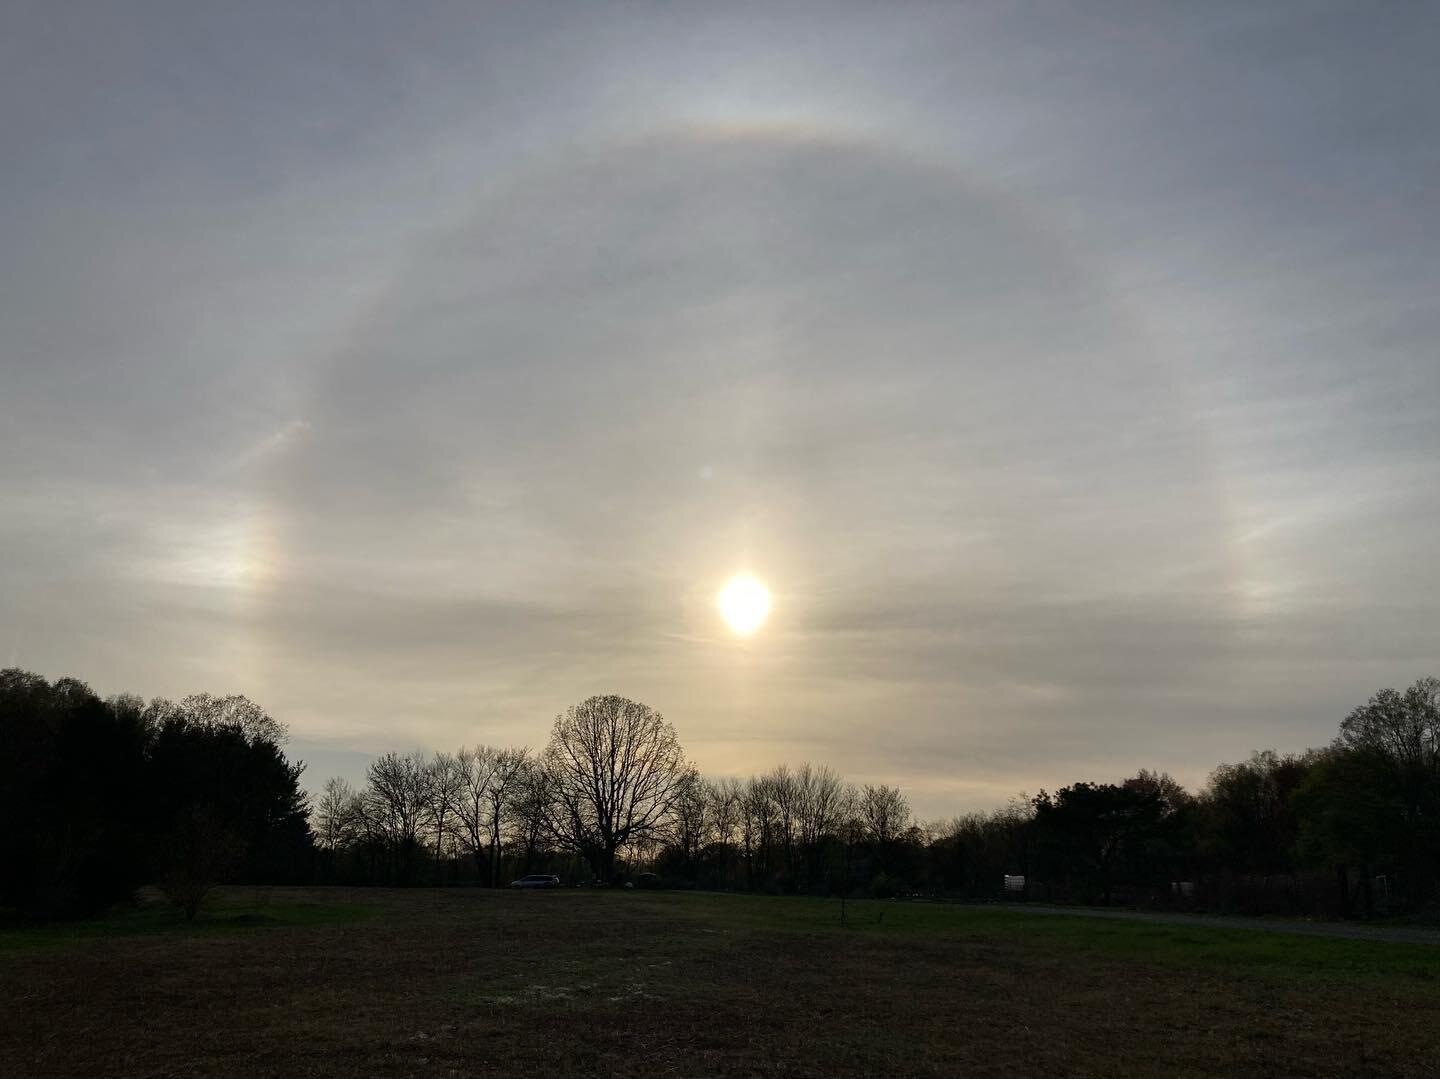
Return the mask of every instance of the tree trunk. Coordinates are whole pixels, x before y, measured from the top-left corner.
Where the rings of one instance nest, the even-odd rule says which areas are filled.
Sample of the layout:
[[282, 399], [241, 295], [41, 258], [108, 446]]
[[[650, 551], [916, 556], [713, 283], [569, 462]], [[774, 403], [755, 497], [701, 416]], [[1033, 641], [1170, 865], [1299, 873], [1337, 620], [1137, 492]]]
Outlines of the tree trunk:
[[617, 883], [615, 876], [615, 852], [613, 848], [597, 848], [587, 859], [596, 875], [597, 879], [608, 885], [613, 885]]
[[498, 888], [500, 881], [500, 840], [497, 813], [496, 822], [492, 828], [491, 859], [491, 887]]

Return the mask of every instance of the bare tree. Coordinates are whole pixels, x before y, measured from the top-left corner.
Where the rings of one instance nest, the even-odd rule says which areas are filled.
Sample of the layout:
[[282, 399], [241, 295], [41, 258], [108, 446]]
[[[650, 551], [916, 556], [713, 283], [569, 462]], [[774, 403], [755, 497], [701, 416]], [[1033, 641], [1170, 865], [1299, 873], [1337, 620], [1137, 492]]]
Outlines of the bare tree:
[[729, 886], [730, 870], [734, 860], [737, 833], [741, 828], [744, 788], [738, 779], [727, 777], [706, 784], [706, 795], [709, 816], [715, 840], [721, 851], [721, 886]]
[[795, 858], [794, 854], [796, 825], [800, 810], [800, 792], [796, 778], [787, 765], [780, 765], [765, 777], [765, 788], [774, 809], [773, 824], [783, 851], [785, 871], [793, 875], [795, 870]]
[[900, 838], [910, 824], [910, 812], [907, 800], [899, 789], [885, 785], [875, 786], [865, 784], [860, 801], [860, 811], [868, 838], [879, 850], [886, 850]]
[[1402, 693], [1393, 689], [1382, 689], [1364, 705], [1352, 711], [1342, 722], [1338, 744], [1351, 749], [1368, 749], [1378, 752], [1403, 774], [1435, 777], [1440, 771], [1440, 678], [1426, 677], [1419, 680]]
[[554, 785], [551, 773], [540, 761], [530, 758], [521, 767], [516, 778], [514, 796], [511, 803], [510, 824], [512, 841], [521, 853], [521, 875], [532, 872], [543, 840], [548, 836]]
[[797, 811], [801, 843], [812, 856], [824, 837], [832, 831], [841, 807], [844, 785], [839, 775], [827, 766], [813, 766], [807, 762], [801, 765], [795, 772], [798, 796]]
[[427, 825], [433, 834], [436, 879], [440, 881], [444, 843], [453, 830], [452, 822], [463, 784], [461, 765], [457, 757], [448, 753], [438, 752], [428, 764], [425, 788]]
[[192, 722], [209, 727], [232, 727], [239, 730], [251, 741], [264, 740], [283, 746], [288, 736], [286, 727], [269, 715], [261, 707], [241, 694], [221, 697], [203, 693], [188, 696], [182, 699], [177, 706], [157, 699], [155, 703], [186, 717]]
[[352, 800], [350, 815], [353, 822], [355, 840], [364, 858], [367, 880], [374, 881], [379, 879], [378, 864], [382, 854], [388, 857], [390, 848], [389, 837], [383, 818], [383, 814], [368, 788], [364, 791], [357, 792]]
[[478, 878], [483, 881], [486, 877], [487, 843], [490, 837], [489, 819], [490, 787], [498, 766], [499, 750], [485, 745], [478, 745], [473, 748], [462, 747], [457, 756], [461, 784], [455, 802], [457, 831], [462, 845], [473, 858]]
[[671, 811], [672, 842], [679, 851], [686, 866], [693, 868], [698, 861], [707, 838], [707, 832], [712, 822], [707, 794], [707, 785], [697, 774], [693, 774], [679, 787]]
[[849, 894], [853, 889], [856, 849], [863, 842], [866, 830], [863, 817], [862, 796], [852, 785], [846, 784], [842, 791], [836, 809], [835, 831], [841, 846], [839, 878], [833, 885], [833, 890], [838, 891], [841, 902], [840, 918], [842, 926], [847, 924]]
[[353, 841], [358, 823], [355, 818], [355, 791], [348, 781], [340, 777], [332, 777], [325, 784], [315, 810], [315, 832], [321, 849], [333, 855]]
[[769, 777], [751, 777], [745, 785], [740, 805], [740, 831], [747, 886], [754, 886], [757, 875], [770, 870], [766, 860], [773, 850], [776, 810]]
[[675, 802], [695, 771], [685, 759], [674, 729], [660, 714], [640, 703], [616, 696], [595, 696], [571, 707], [557, 718], [543, 760], [555, 783], [550, 825], [556, 837], [588, 860], [599, 878], [613, 880], [617, 851], [634, 842], [658, 837]]
[[795, 771], [797, 798], [797, 819], [800, 843], [808, 882], [812, 887], [824, 876], [822, 863], [826, 838], [833, 836], [845, 790], [844, 784], [839, 775], [827, 766], [814, 766], [806, 762]]
[[500, 882], [502, 826], [520, 792], [521, 784], [529, 758], [529, 750], [525, 747], [512, 747], [495, 751], [486, 794], [488, 805], [492, 887], [498, 887]]
[[408, 882], [411, 858], [418, 844], [419, 831], [429, 804], [429, 769], [424, 756], [418, 752], [402, 755], [390, 752], [372, 761], [367, 773], [369, 784], [367, 795], [368, 808], [383, 830], [396, 879], [403, 883]]

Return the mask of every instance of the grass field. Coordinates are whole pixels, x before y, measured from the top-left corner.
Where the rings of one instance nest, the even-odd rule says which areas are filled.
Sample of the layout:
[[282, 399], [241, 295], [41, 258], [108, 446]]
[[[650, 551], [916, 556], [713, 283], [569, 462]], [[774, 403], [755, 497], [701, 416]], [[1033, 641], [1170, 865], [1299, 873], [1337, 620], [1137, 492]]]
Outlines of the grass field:
[[0, 1075], [437, 1075], [475, 1074], [1088, 1076], [1440, 1076], [1440, 948], [1018, 913], [959, 906], [852, 902], [846, 928], [834, 901], [665, 893], [244, 889], [231, 892], [193, 927], [163, 906], [148, 904], [84, 926], [0, 929]]

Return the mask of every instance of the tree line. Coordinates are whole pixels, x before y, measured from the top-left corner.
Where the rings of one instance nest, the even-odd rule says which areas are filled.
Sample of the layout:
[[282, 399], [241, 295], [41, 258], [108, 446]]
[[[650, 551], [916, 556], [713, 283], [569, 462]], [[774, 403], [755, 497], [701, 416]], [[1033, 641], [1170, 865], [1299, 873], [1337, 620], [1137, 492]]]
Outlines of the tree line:
[[102, 700], [84, 683], [70, 677], [51, 682], [18, 668], [0, 671], [0, 904], [28, 915], [73, 916], [94, 912], [132, 895], [141, 884], [157, 883], [192, 917], [213, 882], [228, 879], [294, 882], [308, 880], [313, 870], [307, 800], [298, 783], [303, 765], [289, 763], [283, 752], [285, 728], [244, 696], [191, 695], [178, 702], [121, 695]]
[[902, 791], [889, 785], [852, 784], [823, 764], [782, 765], [750, 778], [704, 778], [684, 759], [671, 726], [644, 706], [618, 698], [591, 698], [559, 718], [544, 750], [480, 746], [449, 754], [380, 757], [360, 792], [338, 779], [327, 784], [316, 816], [324, 875], [337, 880], [401, 883], [472, 880], [493, 885], [534, 870], [613, 883], [620, 869], [652, 871], [669, 886], [809, 893], [1023, 898], [1349, 916], [1434, 907], [1440, 896], [1440, 680], [1427, 677], [1403, 692], [1385, 689], [1345, 718], [1332, 745], [1289, 755], [1268, 750], [1216, 768], [1200, 791], [1190, 793], [1166, 773], [1144, 770], [1121, 782], [1080, 782], [1013, 801], [998, 810], [935, 821], [916, 820]]
[[1383, 690], [1345, 718], [1330, 746], [1289, 755], [1267, 750], [1217, 768], [1198, 792], [1189, 792], [1165, 773], [1144, 770], [1118, 783], [1081, 781], [985, 812], [921, 822], [896, 786], [851, 783], [823, 764], [781, 765], [747, 778], [705, 778], [685, 756], [673, 725], [645, 705], [616, 696], [592, 697], [559, 715], [543, 748], [476, 745], [440, 753], [387, 753], [373, 760], [359, 789], [340, 778], [328, 780], [311, 806], [297, 787], [301, 770], [283, 757], [284, 729], [245, 698], [190, 697], [176, 704], [122, 697], [101, 702], [80, 683], [7, 670], [0, 678], [0, 770], [7, 826], [0, 905], [75, 910], [123, 895], [140, 881], [159, 880], [182, 898], [214, 880], [315, 880], [323, 883], [502, 885], [526, 872], [555, 872], [571, 883], [662, 883], [668, 886], [835, 895], [919, 895], [1157, 905], [1252, 912], [1322, 913], [1349, 916], [1436, 908], [1440, 878], [1440, 679], [1424, 678], [1405, 691]]

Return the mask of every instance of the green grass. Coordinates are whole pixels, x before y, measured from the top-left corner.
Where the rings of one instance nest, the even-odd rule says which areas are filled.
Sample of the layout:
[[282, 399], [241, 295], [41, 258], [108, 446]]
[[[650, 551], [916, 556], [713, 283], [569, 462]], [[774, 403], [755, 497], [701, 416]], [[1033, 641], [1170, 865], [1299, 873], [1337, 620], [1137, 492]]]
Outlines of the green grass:
[[81, 920], [33, 924], [15, 923], [0, 925], [0, 954], [43, 948], [63, 948], [101, 939], [150, 936], [193, 936], [220, 933], [264, 931], [272, 928], [342, 925], [362, 920], [372, 915], [374, 909], [363, 904], [283, 901], [271, 901], [262, 893], [233, 890], [206, 904], [194, 921], [187, 921], [180, 910], [161, 898], [146, 896], [133, 904], [122, 904], [97, 917]]
[[841, 926], [838, 900], [681, 893], [656, 899], [733, 930], [764, 930], [791, 933], [846, 933], [866, 937], [903, 939], [909, 937], [1015, 945], [1032, 950], [1234, 972], [1268, 973], [1287, 978], [1403, 980], [1418, 985], [1440, 986], [1440, 948], [1431, 945], [1343, 939], [1211, 926], [1138, 922], [1099, 917], [1039, 914], [968, 905], [864, 900], [847, 903], [847, 925]]
[[802, 1076], [1146, 1076], [1430, 1079], [1440, 1071], [1440, 948], [1184, 924], [1170, 925], [943, 904], [865, 901], [849, 904], [849, 925], [840, 926], [838, 901], [694, 893], [277, 888], [260, 893], [234, 888], [194, 926], [163, 904], [148, 904], [90, 923], [0, 931], [0, 1041], [0, 1075], [293, 1075], [302, 1076], [496, 1074], [697, 1076], [728, 1074]]
[[[865, 900], [848, 902], [846, 924], [841, 926], [838, 900], [698, 893], [566, 893], [546, 897], [548, 901], [585, 904], [618, 902], [653, 907], [705, 922], [711, 932], [841, 933], [876, 939], [917, 937], [1011, 945], [1049, 952], [1063, 951], [1074, 955], [1305, 978], [1402, 980], [1423, 985], [1440, 985], [1440, 949], [1425, 945], [1340, 939], [1198, 925], [1144, 923], [1112, 919], [1024, 913], [976, 906]], [[362, 904], [270, 900], [261, 892], [233, 889], [206, 907], [194, 922], [187, 922], [179, 910], [154, 896], [91, 920], [0, 927], [0, 953], [39, 947], [58, 947], [103, 938], [159, 934], [190, 935], [348, 924], [370, 917], [376, 908]]]

